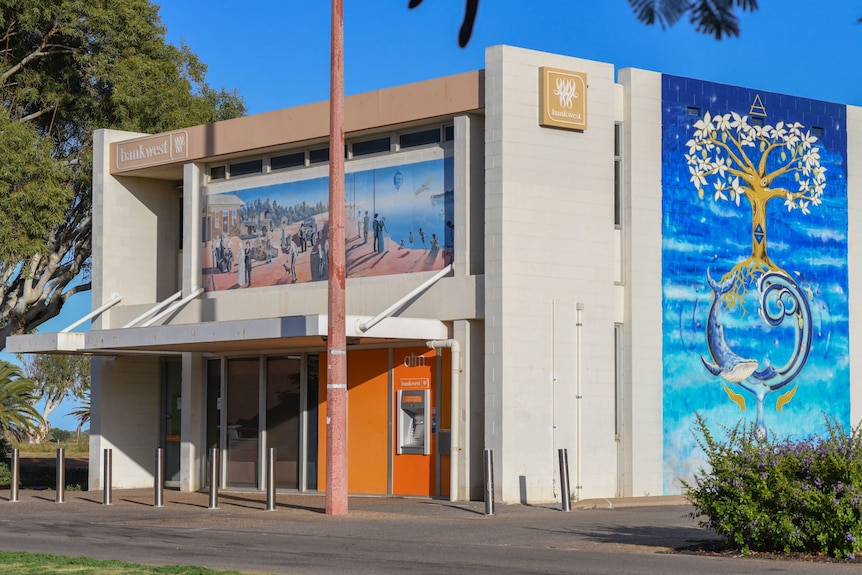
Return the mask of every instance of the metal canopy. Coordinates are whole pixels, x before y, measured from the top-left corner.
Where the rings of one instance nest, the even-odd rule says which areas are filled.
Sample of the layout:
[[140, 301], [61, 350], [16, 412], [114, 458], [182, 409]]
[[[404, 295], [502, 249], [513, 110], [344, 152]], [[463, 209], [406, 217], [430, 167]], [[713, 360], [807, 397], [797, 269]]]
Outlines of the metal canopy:
[[[274, 318], [111, 329], [82, 332], [51, 333], [11, 336], [7, 340], [7, 351], [11, 353], [45, 353], [115, 355], [150, 353], [208, 352], [221, 353], [272, 350], [290, 348], [296, 349], [323, 346], [327, 333], [327, 315], [306, 315]], [[388, 317], [363, 333], [357, 326], [368, 321], [369, 316], [346, 316], [346, 335], [350, 344], [390, 343], [442, 339], [448, 337], [447, 326], [438, 320], [428, 319]]]

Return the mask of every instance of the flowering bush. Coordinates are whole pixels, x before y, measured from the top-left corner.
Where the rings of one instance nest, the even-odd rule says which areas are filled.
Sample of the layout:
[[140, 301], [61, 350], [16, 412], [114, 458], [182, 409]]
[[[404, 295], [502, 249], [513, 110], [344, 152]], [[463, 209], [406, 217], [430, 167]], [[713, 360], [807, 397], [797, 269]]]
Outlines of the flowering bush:
[[683, 482], [687, 497], [695, 507], [694, 517], [706, 517], [699, 524], [726, 537], [730, 544], [745, 553], [752, 551], [821, 553], [840, 558], [853, 558], [862, 551], [862, 428], [858, 427], [848, 433], [834, 421], [827, 419], [828, 438], [813, 437], [805, 440], [775, 439], [758, 440], [753, 425], [740, 425], [728, 430], [726, 442], [718, 441], [707, 428], [705, 420], [698, 415], [697, 422], [698, 442], [706, 454], [711, 469], [701, 469], [691, 484]]

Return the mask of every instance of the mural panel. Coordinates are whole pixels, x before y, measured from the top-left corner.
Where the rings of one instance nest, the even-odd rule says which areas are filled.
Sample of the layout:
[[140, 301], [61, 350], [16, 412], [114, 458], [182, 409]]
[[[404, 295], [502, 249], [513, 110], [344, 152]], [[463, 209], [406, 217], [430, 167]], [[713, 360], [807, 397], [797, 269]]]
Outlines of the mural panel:
[[[328, 276], [328, 256], [330, 248], [328, 236], [328, 176], [250, 188], [239, 191], [207, 195], [202, 225], [203, 243], [202, 266], [204, 288], [209, 291], [267, 286], [326, 280]], [[346, 270], [348, 278], [437, 270], [452, 262], [453, 249], [453, 159], [451, 157], [345, 174], [345, 230]]]
[[693, 436], [695, 414], [701, 413], [718, 437], [739, 422], [754, 426], [758, 436], [803, 437], [826, 431], [826, 415], [845, 427], [849, 426], [849, 369], [847, 275], [846, 107], [789, 96], [663, 75], [663, 431], [664, 493], [680, 493], [682, 480], [689, 479], [706, 462]]

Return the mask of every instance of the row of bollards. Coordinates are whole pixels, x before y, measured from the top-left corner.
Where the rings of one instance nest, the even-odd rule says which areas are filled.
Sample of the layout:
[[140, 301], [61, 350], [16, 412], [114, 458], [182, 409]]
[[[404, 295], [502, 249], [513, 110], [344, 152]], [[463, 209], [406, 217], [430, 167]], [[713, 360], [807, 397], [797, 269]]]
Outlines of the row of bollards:
[[[494, 515], [494, 497], [493, 450], [487, 449], [483, 453], [484, 498], [486, 515]], [[266, 465], [266, 511], [275, 511], [276, 505], [275, 448], [269, 448], [267, 452]], [[218, 509], [218, 487], [220, 474], [219, 453], [217, 448], [211, 448], [209, 460], [209, 509]], [[561, 486], [561, 511], [571, 511], [567, 449], [558, 449]], [[164, 453], [162, 448], [157, 448], [155, 456], [154, 492], [154, 507], [163, 507], [164, 479]], [[63, 503], [65, 491], [65, 452], [63, 448], [58, 448], [56, 458], [56, 503]], [[104, 476], [103, 505], [112, 505], [112, 449], [104, 449]], [[19, 450], [13, 448], [11, 462], [11, 481], [10, 502], [17, 502], [19, 489]]]
[[[267, 452], [266, 471], [266, 511], [276, 511], [276, 493], [275, 448], [269, 448]], [[220, 470], [218, 448], [212, 448], [210, 452], [209, 495], [209, 509], [218, 509], [218, 489]], [[154, 494], [154, 507], [164, 507], [164, 452], [162, 448], [157, 448], [155, 453]], [[56, 490], [55, 503], [65, 503], [65, 448], [58, 448], [56, 455]], [[20, 454], [18, 449], [13, 449], [11, 454], [10, 483], [10, 502], [19, 502], [20, 473]], [[112, 505], [112, 449], [104, 449], [104, 458], [103, 505]]]
[[[483, 457], [484, 493], [485, 515], [494, 515], [494, 491], [493, 460], [493, 450], [485, 449]], [[560, 476], [561, 480], [561, 510], [567, 512], [571, 512], [571, 501], [569, 475], [567, 449], [559, 449], [558, 451]]]

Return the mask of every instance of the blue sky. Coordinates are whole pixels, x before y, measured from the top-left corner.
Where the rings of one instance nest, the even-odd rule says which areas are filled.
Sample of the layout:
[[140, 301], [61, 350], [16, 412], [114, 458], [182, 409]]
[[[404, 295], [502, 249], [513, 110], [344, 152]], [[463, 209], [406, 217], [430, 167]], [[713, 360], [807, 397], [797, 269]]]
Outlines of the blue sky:
[[[741, 37], [718, 41], [697, 33], [685, 20], [666, 30], [641, 24], [635, 18], [626, 0], [481, 0], [473, 38], [465, 50], [458, 47], [457, 36], [464, 9], [464, 0], [425, 0], [418, 9], [407, 10], [407, 0], [344, 0], [345, 56], [345, 90], [348, 95], [483, 68], [486, 47], [503, 44], [613, 63], [617, 69], [632, 67], [835, 102], [862, 106], [862, 78], [853, 67], [862, 51], [862, 0], [835, 0], [818, 4], [805, 0], [761, 0], [761, 10], [741, 15]], [[158, 3], [169, 43], [185, 43], [208, 67], [207, 79], [213, 87], [239, 90], [251, 115], [329, 98], [329, 63], [330, 3], [322, 0], [260, 0], [248, 5], [232, 0], [171, 0]], [[43, 332], [61, 330], [91, 309], [89, 293], [75, 296], [59, 318], [39, 328]], [[75, 421], [64, 415], [75, 407], [67, 401], [50, 420], [54, 426], [73, 430]]]

